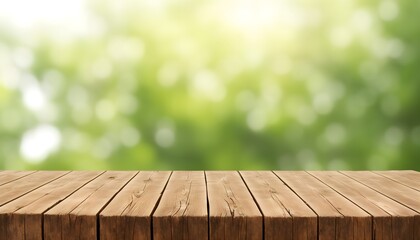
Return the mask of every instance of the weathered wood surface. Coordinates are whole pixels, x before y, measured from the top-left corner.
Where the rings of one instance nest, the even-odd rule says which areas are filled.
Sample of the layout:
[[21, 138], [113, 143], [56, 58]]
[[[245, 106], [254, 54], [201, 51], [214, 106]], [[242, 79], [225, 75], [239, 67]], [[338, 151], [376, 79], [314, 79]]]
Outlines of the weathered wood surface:
[[200, 236], [200, 239], [207, 239], [208, 234], [207, 207], [207, 202], [206, 185], [204, 172], [173, 172], [171, 179], [167, 186], [160, 202], [153, 215], [153, 235], [155, 240], [168, 239], [189, 239], [193, 240]]
[[357, 206], [334, 190], [321, 182], [306, 172], [275, 172], [277, 176], [296, 192], [318, 215], [318, 235], [319, 239], [330, 239], [332, 235], [336, 239], [370, 239], [372, 235], [371, 216], [364, 210]]
[[45, 239], [55, 240], [63, 237], [64, 235], [66, 239], [94, 239], [98, 238], [97, 231], [97, 215], [116, 194], [136, 173], [134, 172], [119, 172], [109, 171], [100, 175], [88, 183], [68, 197], [53, 207], [44, 214], [44, 235]]
[[364, 239], [385, 239], [420, 240], [420, 173], [414, 171], [268, 171], [84, 171], [0, 171], [0, 240], [29, 239], [194, 239]]
[[210, 239], [261, 239], [263, 236], [263, 226], [262, 215], [243, 181], [237, 172], [209, 171], [211, 172], [206, 172], [208, 193], [209, 215], [209, 221]]
[[163, 171], [159, 172], [141, 172], [136, 175], [114, 198], [101, 212], [99, 216], [100, 234], [100, 240], [123, 239], [151, 239], [152, 233], [152, 222], [151, 217], [171, 174], [172, 173]]

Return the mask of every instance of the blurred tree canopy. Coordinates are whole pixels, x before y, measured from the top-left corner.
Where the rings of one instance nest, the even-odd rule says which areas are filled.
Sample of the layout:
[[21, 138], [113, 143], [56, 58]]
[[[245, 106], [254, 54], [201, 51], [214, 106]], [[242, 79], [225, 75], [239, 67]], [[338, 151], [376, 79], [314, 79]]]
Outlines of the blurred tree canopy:
[[279, 0], [144, 0], [38, 1], [20, 0], [0, 1], [0, 168], [5, 169], [411, 169], [420, 169], [420, 26], [415, 17], [420, 11], [420, 1], [372, 0], [305, 1]]

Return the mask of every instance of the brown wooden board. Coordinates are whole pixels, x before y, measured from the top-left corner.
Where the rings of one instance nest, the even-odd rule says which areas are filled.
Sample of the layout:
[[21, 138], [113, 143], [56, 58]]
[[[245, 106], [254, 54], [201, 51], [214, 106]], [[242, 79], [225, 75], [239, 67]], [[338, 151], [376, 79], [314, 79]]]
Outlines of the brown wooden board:
[[[394, 200], [404, 205], [420, 214], [420, 192], [399, 183], [390, 179], [371, 172], [361, 171], [342, 171], [340, 172], [357, 181]], [[420, 239], [420, 216], [416, 215], [414, 218], [414, 239]]]
[[275, 171], [276, 175], [295, 192], [315, 211], [319, 218], [318, 221], [318, 236], [320, 240], [325, 239], [371, 239], [372, 233], [372, 227], [371, 216], [363, 210], [312, 176], [305, 172], [297, 172]]
[[228, 240], [233, 239], [263, 239], [263, 220], [262, 215], [247, 188], [245, 184], [242, 180], [238, 172], [232, 171], [206, 171], [210, 225], [210, 239], [224, 239]]
[[374, 173], [384, 176], [400, 183], [416, 190], [420, 191], [420, 172], [414, 171], [410, 171], [406, 170], [408, 171], [374, 171]]
[[48, 183], [68, 173], [64, 171], [40, 171], [23, 177], [16, 180], [12, 182], [7, 183], [1, 186], [0, 187], [0, 206], [5, 204], [21, 196], [38, 188], [43, 185]]
[[0, 240], [29, 239], [129, 239], [322, 239], [383, 239], [420, 240], [420, 197], [418, 171], [377, 171], [373, 172], [333, 171], [286, 172], [254, 171], [191, 171], [175, 172], [143, 171], [139, 172], [119, 171], [106, 172], [78, 171], [13, 171], [0, 171]]
[[101, 172], [85, 171], [80, 172], [71, 172], [49, 183], [44, 185], [21, 197], [11, 202], [0, 207], [0, 225], [4, 229], [0, 229], [0, 239], [16, 240], [21, 239], [29, 240], [36, 239], [42, 239], [43, 235], [42, 234], [43, 231], [42, 224], [43, 213], [64, 199], [69, 195], [84, 185], [91, 180], [98, 176]]
[[308, 172], [360, 207], [373, 216], [373, 237], [376, 239], [413, 239], [414, 225], [414, 219], [416, 212], [362, 184], [338, 172], [332, 171], [313, 171]]
[[97, 239], [97, 214], [115, 195], [137, 172], [117, 171], [107, 171], [85, 185], [49, 210], [44, 215], [44, 239], [48, 240], [71, 239]]
[[151, 239], [151, 216], [162, 193], [171, 173], [168, 171], [142, 171], [133, 178], [113, 199], [101, 212], [99, 216], [100, 226], [100, 239], [104, 240], [119, 239], [132, 240]]
[[178, 171], [173, 172], [160, 202], [156, 210], [153, 215], [153, 240], [174, 239], [207, 239], [208, 233], [207, 200], [205, 176], [203, 171], [193, 171], [187, 172]]
[[16, 171], [11, 170], [7, 171], [0, 171], [0, 186], [8, 183], [23, 177], [28, 175], [31, 174], [35, 173], [35, 171]]
[[317, 215], [290, 189], [275, 175], [269, 171], [241, 171], [240, 173], [262, 212], [264, 217], [264, 239], [268, 240], [275, 239], [287, 239], [302, 240], [317, 239]]

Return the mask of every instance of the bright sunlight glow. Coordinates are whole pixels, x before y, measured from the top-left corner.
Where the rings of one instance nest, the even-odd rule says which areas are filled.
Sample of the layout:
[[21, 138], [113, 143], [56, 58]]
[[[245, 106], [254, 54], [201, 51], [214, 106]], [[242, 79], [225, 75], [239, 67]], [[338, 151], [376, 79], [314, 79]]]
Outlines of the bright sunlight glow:
[[39, 0], [35, 1], [27, 0], [14, 0], [12, 1], [0, 0], [0, 20], [7, 22], [13, 27], [23, 31], [28, 30], [33, 30], [42, 26], [65, 26], [67, 30], [74, 30], [81, 26], [81, 23], [85, 20], [86, 14], [86, 1], [80, 0], [73, 0], [69, 1], [63, 0]]
[[221, 9], [224, 9], [224, 18], [229, 27], [236, 29], [247, 35], [257, 34], [263, 32], [278, 30], [278, 27], [282, 27], [284, 31], [294, 30], [304, 23], [303, 15], [300, 10], [290, 4], [283, 1], [267, 0], [256, 1], [252, 0], [247, 0], [243, 1], [239, 0], [233, 0], [228, 3], [223, 2]]

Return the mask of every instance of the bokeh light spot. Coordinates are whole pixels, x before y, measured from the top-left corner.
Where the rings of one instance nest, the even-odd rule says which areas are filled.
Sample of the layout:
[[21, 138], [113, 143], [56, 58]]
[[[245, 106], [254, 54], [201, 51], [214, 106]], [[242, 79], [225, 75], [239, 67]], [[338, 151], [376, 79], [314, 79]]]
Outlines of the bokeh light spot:
[[25, 132], [22, 138], [20, 146], [20, 152], [23, 157], [27, 161], [31, 163], [38, 163], [44, 160], [50, 154], [58, 149], [60, 145], [61, 141], [61, 133], [56, 127], [52, 125], [44, 124], [36, 127]]
[[172, 146], [174, 144], [175, 140], [175, 132], [173, 128], [171, 126], [167, 125], [162, 125], [164, 126], [159, 126], [155, 133], [155, 140], [158, 145], [163, 148], [167, 148]]
[[404, 139], [404, 132], [398, 127], [390, 127], [390, 128], [386, 130], [384, 137], [385, 142], [390, 145], [393, 146], [399, 145]]
[[379, 12], [379, 16], [385, 21], [390, 21], [395, 19], [399, 14], [399, 8], [396, 1], [394, 0], [382, 0], [380, 3], [378, 10]]

